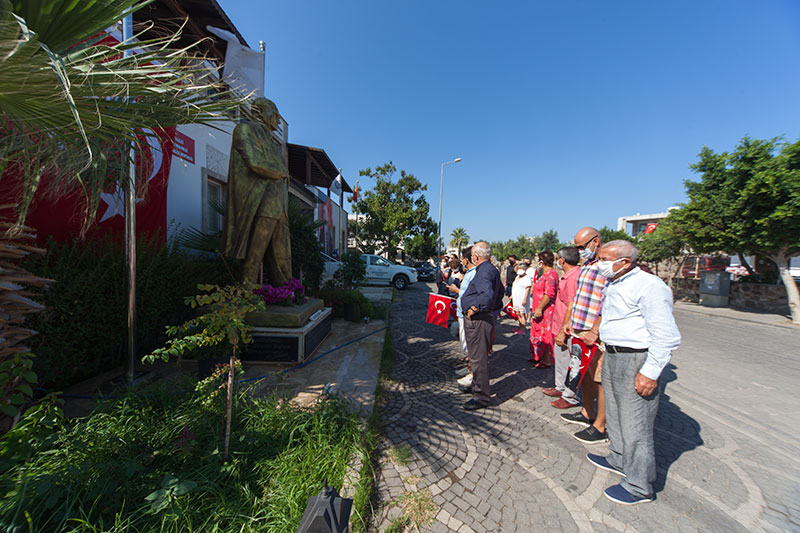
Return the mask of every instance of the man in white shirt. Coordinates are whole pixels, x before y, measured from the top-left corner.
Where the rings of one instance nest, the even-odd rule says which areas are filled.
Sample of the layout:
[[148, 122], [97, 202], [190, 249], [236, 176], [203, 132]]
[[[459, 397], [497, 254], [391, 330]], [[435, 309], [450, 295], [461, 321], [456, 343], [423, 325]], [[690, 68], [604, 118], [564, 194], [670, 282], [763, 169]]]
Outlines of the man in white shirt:
[[604, 291], [603, 318], [599, 332], [606, 348], [602, 377], [605, 394], [606, 423], [609, 439], [609, 455], [605, 457], [588, 453], [588, 460], [599, 468], [622, 475], [622, 482], [605, 490], [606, 497], [617, 503], [630, 505], [652, 501], [655, 497], [652, 484], [656, 477], [653, 429], [660, 397], [658, 379], [670, 359], [672, 351], [679, 346], [681, 338], [674, 320], [672, 291], [656, 276], [646, 273], [636, 266], [638, 251], [630, 241], [616, 240], [605, 244], [599, 251], [598, 269], [609, 281]]

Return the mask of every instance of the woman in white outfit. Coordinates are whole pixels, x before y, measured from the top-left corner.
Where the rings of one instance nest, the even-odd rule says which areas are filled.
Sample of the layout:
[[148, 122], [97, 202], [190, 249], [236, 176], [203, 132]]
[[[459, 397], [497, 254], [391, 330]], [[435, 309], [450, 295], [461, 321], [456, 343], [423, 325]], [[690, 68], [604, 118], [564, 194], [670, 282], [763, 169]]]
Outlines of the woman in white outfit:
[[514, 333], [522, 334], [526, 332], [526, 328], [529, 321], [530, 307], [529, 298], [532, 285], [532, 279], [527, 275], [524, 263], [517, 266], [517, 275], [512, 285], [512, 305], [518, 316], [520, 327]]

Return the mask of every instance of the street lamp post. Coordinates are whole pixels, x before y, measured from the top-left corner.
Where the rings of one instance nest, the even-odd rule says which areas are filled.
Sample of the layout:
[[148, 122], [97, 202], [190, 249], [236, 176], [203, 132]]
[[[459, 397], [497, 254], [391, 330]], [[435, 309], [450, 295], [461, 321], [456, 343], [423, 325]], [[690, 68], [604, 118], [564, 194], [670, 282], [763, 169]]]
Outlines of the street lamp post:
[[441, 168], [440, 189], [439, 210], [439, 214], [437, 230], [437, 269], [441, 270], [440, 266], [441, 262], [441, 251], [440, 247], [441, 237], [441, 229], [442, 207], [443, 178], [444, 166], [450, 164], [456, 163], [461, 161], [461, 157], [453, 159], [455, 160], [442, 163]]

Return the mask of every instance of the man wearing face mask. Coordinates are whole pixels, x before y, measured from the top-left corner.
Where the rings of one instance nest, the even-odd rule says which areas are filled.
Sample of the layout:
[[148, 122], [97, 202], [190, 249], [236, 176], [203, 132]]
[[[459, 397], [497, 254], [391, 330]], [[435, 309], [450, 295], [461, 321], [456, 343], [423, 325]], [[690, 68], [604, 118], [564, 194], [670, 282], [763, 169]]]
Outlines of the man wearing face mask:
[[[578, 275], [576, 294], [567, 311], [566, 323], [569, 325], [555, 337], [555, 343], [561, 347], [567, 346], [569, 337], [578, 337], [588, 345], [593, 345], [599, 342], [599, 331], [603, 301], [603, 290], [606, 284], [606, 278], [598, 271], [596, 253], [603, 244], [603, 239], [598, 230], [592, 227], [584, 227], [576, 233], [574, 240], [581, 258], [585, 261]], [[585, 427], [573, 436], [582, 443], [591, 444], [603, 443], [608, 441], [605, 425], [604, 392], [601, 384], [603, 353], [599, 347], [581, 383], [581, 389], [583, 396], [583, 408], [579, 412], [561, 414], [562, 420], [583, 426]], [[566, 398], [558, 398], [550, 404], [557, 408], [564, 409], [574, 406]]]
[[605, 343], [606, 353], [602, 379], [606, 394], [606, 408], [609, 439], [609, 455], [605, 457], [588, 453], [588, 460], [597, 467], [623, 476], [621, 483], [607, 488], [604, 494], [613, 502], [628, 505], [647, 502], [654, 500], [653, 482], [656, 476], [653, 428], [659, 402], [659, 377], [681, 340], [673, 315], [673, 303], [672, 292], [660, 278], [646, 273], [636, 266], [638, 251], [630, 241], [616, 240], [604, 245], [599, 254], [598, 269], [609, 281], [606, 290], [600, 334]]

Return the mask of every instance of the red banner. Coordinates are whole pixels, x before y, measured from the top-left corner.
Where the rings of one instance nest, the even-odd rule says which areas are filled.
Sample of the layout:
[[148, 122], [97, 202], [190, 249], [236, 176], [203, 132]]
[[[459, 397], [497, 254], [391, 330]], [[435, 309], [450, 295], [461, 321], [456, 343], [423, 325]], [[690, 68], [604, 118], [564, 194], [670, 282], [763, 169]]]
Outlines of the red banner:
[[430, 293], [426, 319], [426, 322], [446, 328], [448, 327], [448, 323], [450, 318], [456, 319], [456, 309], [457, 305], [455, 299], [445, 296]]
[[590, 364], [598, 349], [597, 343], [588, 347], [583, 340], [575, 336], [571, 336], [568, 341], [568, 345], [570, 354], [570, 365], [564, 382], [565, 387], [577, 393], [580, 385]]
[[645, 234], [649, 234], [653, 232], [657, 227], [658, 225], [658, 223], [648, 223], [645, 230]]
[[[166, 130], [156, 130], [154, 135], [140, 137], [140, 149], [135, 158], [138, 195], [136, 200], [137, 236], [158, 237], [163, 242], [166, 236], [167, 218], [167, 191], [173, 146], [174, 127]], [[50, 236], [61, 242], [76, 238], [79, 234], [83, 223], [82, 214], [86, 206], [85, 200], [79, 191], [55, 197], [47, 192], [47, 181], [43, 180], [35, 196], [27, 217], [26, 224], [36, 229], [38, 244], [44, 244]], [[101, 193], [101, 197], [95, 220], [87, 231], [89, 237], [94, 238], [110, 234], [121, 239], [124, 234], [124, 194], [121, 187], [113, 185]], [[7, 170], [2, 179], [4, 186], [0, 192], [0, 203], [18, 203], [21, 192], [20, 177]]]

